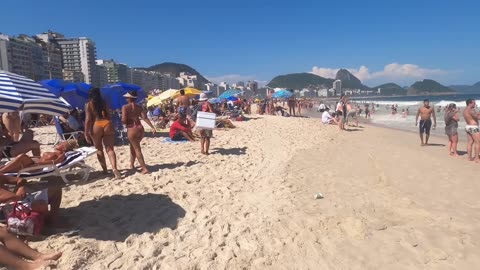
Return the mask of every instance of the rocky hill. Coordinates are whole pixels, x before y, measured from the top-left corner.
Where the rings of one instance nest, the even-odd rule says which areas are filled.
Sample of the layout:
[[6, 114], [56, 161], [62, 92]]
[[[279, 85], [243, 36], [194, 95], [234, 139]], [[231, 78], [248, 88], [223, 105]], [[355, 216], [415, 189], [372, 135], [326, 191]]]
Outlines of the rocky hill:
[[373, 90], [381, 89], [381, 91], [380, 95], [405, 95], [407, 94], [407, 90], [397, 84], [393, 83], [387, 83], [374, 87], [373, 86]]
[[455, 90], [459, 93], [464, 94], [479, 94], [480, 92], [480, 82], [478, 82], [473, 85], [452, 85], [448, 87]]
[[369, 89], [369, 87], [362, 84], [361, 81], [347, 70], [345, 69], [341, 69], [337, 72], [335, 80], [341, 80], [342, 82], [342, 88], [357, 89]]
[[439, 83], [433, 80], [429, 79], [423, 79], [425, 80], [415, 82], [415, 83], [411, 85], [407, 92], [407, 94], [411, 95], [426, 94], [426, 95], [433, 94], [452, 93], [456, 93], [454, 92], [456, 91]]
[[266, 86], [274, 88], [299, 89], [308, 88], [312, 87], [315, 88], [322, 87], [327, 88], [331, 88], [334, 80], [321, 77], [314, 74], [308, 73], [293, 73], [295, 74], [290, 74], [277, 76], [270, 81]]
[[209, 81], [193, 68], [187, 65], [183, 64], [167, 62], [165, 62], [160, 64], [154, 65], [150, 67], [144, 68], [139, 68], [137, 69], [142, 69], [150, 71], [156, 71], [162, 73], [167, 73], [175, 75], [173, 76], [178, 76], [182, 72], [187, 72], [193, 75], [197, 75], [200, 85], [202, 85], [209, 82]]

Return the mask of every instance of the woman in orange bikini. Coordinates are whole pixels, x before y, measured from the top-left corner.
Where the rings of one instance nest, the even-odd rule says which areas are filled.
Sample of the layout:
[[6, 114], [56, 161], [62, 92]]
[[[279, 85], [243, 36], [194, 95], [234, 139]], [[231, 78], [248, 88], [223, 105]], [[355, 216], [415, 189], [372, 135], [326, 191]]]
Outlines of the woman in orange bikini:
[[107, 173], [107, 167], [103, 147], [104, 145], [108, 155], [112, 168], [114, 174], [117, 179], [121, 178], [121, 175], [117, 168], [116, 159], [116, 155], [114, 151], [115, 130], [110, 120], [110, 114], [106, 104], [101, 95], [99, 88], [94, 88], [90, 90], [89, 97], [89, 101], [86, 107], [85, 136], [88, 143], [93, 143], [97, 150], [97, 157], [104, 172]]
[[141, 149], [140, 143], [143, 138], [145, 133], [143, 125], [141, 124], [140, 117], [149, 125], [152, 130], [153, 135], [156, 131], [154, 126], [148, 118], [146, 113], [141, 106], [135, 104], [137, 97], [137, 91], [131, 91], [123, 96], [127, 98], [128, 104], [122, 107], [122, 123], [127, 126], [127, 135], [130, 142], [130, 150], [131, 156], [130, 161], [131, 165], [131, 169], [135, 169], [135, 160], [137, 159], [142, 169], [140, 173], [145, 174], [150, 173], [145, 163], [143, 155]]

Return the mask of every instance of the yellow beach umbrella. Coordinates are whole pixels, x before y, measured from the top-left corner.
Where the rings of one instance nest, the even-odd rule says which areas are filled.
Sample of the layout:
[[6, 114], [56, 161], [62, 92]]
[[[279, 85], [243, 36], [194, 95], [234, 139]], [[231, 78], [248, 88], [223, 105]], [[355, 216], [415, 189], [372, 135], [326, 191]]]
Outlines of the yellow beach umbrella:
[[[195, 88], [187, 87], [188, 88], [184, 88], [185, 92], [185, 95], [191, 97], [198, 95], [199, 95], [203, 92], [202, 91]], [[174, 98], [178, 98], [176, 97], [180, 96], [180, 92], [177, 92], [174, 97]]]
[[163, 102], [164, 100], [161, 99], [160, 96], [156, 96], [148, 100], [147, 105], [148, 106], [146, 107], [157, 106]]
[[161, 93], [158, 97], [161, 101], [166, 100], [170, 98], [174, 98], [175, 96], [179, 91], [180, 90], [173, 89], [169, 89]]

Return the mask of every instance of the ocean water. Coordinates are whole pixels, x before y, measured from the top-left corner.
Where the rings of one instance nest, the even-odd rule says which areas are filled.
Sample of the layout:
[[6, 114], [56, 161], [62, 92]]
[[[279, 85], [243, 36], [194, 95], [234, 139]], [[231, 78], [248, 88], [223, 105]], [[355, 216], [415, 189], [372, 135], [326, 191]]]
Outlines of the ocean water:
[[[352, 99], [353, 102], [361, 104], [364, 103], [370, 104], [374, 103], [376, 112], [371, 115], [371, 122], [374, 124], [391, 128], [414, 132], [418, 132], [418, 127], [415, 126], [415, 118], [418, 108], [423, 106], [423, 99], [430, 99], [430, 104], [434, 106], [437, 120], [437, 128], [431, 132], [434, 135], [441, 136], [445, 136], [444, 108], [451, 103], [455, 103], [461, 112], [466, 105], [465, 101], [471, 98], [476, 100], [478, 106], [480, 106], [480, 93], [476, 95], [454, 95], [432, 96], [420, 96], [410, 97], [406, 96], [398, 97], [372, 98], [358, 98]], [[466, 140], [465, 132], [463, 132], [465, 125], [463, 118], [460, 113], [459, 129], [460, 139], [462, 140]], [[398, 105], [397, 114], [392, 115], [391, 105]], [[316, 109], [315, 112], [311, 112], [308, 116], [315, 117], [321, 117], [321, 114], [316, 112]], [[407, 110], [408, 108], [409, 114], [407, 115], [402, 114], [402, 110]], [[364, 110], [364, 105], [360, 107]], [[365, 118], [365, 113], [361, 115]]]

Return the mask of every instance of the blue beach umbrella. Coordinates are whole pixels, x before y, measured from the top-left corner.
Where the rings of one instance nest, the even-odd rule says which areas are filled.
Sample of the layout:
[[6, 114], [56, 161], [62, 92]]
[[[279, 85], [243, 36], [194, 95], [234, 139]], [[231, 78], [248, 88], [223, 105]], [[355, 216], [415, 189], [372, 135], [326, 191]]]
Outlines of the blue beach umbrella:
[[234, 96], [231, 96], [227, 98], [227, 100], [232, 101], [237, 101], [238, 99], [238, 98]]
[[220, 99], [227, 99], [229, 97], [239, 95], [241, 94], [241, 91], [240, 90], [230, 89], [231, 90], [227, 90], [218, 97]]
[[61, 80], [45, 80], [38, 82], [44, 86], [48, 89], [58, 97], [62, 97], [73, 107], [80, 108], [84, 108], [84, 107], [88, 100], [88, 91], [93, 87], [86, 83], [82, 82], [76, 83], [68, 82]]
[[0, 71], [0, 112], [12, 112], [22, 110], [27, 113], [35, 113], [51, 115], [61, 115], [67, 112], [71, 109], [71, 106], [64, 101], [55, 96], [52, 92], [43, 86], [36, 82], [23, 76], [8, 72]]
[[222, 102], [222, 100], [218, 98], [212, 98], [208, 100], [210, 102], [208, 103], [214, 104], [218, 104]]
[[276, 92], [271, 96], [274, 98], [289, 98], [293, 96], [293, 93], [287, 90], [280, 90]]
[[110, 108], [114, 110], [121, 109], [123, 105], [127, 104], [126, 98], [122, 96], [131, 91], [136, 91], [138, 97], [136, 101], [138, 104], [142, 103], [146, 100], [147, 96], [141, 87], [133, 84], [128, 84], [119, 82], [119, 83], [109, 85], [105, 85], [101, 90], [102, 96]]

